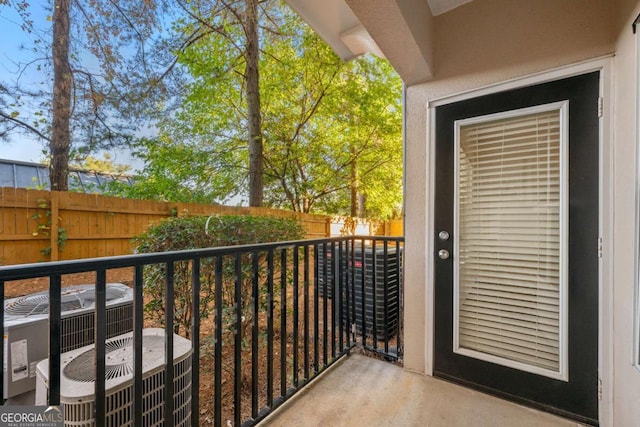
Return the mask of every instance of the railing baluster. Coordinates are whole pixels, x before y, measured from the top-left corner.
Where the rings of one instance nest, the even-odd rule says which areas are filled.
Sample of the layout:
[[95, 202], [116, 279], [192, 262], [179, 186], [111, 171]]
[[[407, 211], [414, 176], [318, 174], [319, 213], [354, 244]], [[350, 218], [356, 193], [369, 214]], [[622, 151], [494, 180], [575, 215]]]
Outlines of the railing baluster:
[[143, 265], [138, 265], [135, 267], [134, 278], [133, 301], [133, 337], [134, 359], [133, 396], [133, 403], [132, 410], [134, 427], [143, 425], [143, 395], [144, 391], [142, 378], [143, 360], [143, 356], [142, 352], [143, 346], [143, 329], [144, 325], [143, 302]]
[[259, 389], [259, 373], [258, 369], [259, 359], [259, 308], [260, 304], [259, 299], [259, 252], [252, 252], [252, 296], [253, 302], [252, 306], [253, 310], [252, 315], [252, 396], [252, 418], [255, 419], [258, 417], [259, 407], [258, 395]]
[[104, 427], [106, 424], [106, 404], [105, 400], [106, 390], [106, 371], [105, 362], [106, 350], [105, 346], [106, 338], [106, 274], [105, 270], [99, 270], [96, 272], [95, 297], [95, 320], [94, 324], [95, 334], [95, 364], [96, 368], [95, 395], [95, 401], [94, 405], [95, 415], [96, 427]]
[[299, 246], [295, 245], [293, 251], [293, 329], [293, 385], [296, 389], [298, 387], [299, 343], [298, 331], [299, 313]]
[[343, 309], [344, 303], [344, 269], [342, 264], [343, 240], [338, 241], [338, 250], [335, 256], [335, 265], [337, 265], [338, 274], [337, 287], [337, 292], [333, 293], [337, 297], [338, 325], [339, 352], [341, 355], [344, 350], [344, 313]]
[[242, 321], [243, 314], [242, 288], [243, 284], [242, 275], [242, 253], [235, 253], [235, 294], [234, 298], [235, 308], [235, 329], [234, 352], [234, 400], [235, 404], [234, 413], [234, 421], [236, 426], [240, 426], [241, 422], [241, 411], [242, 403], [241, 399], [242, 393]]
[[336, 355], [336, 350], [335, 346], [336, 342], [336, 327], [337, 323], [336, 314], [336, 299], [338, 296], [337, 292], [339, 288], [337, 282], [339, 268], [336, 268], [337, 255], [335, 251], [335, 241], [330, 242], [331, 254], [331, 290], [328, 295], [331, 299], [331, 360], [335, 359]]
[[60, 404], [60, 371], [61, 329], [61, 277], [59, 274], [50, 276], [49, 295], [50, 306], [49, 315], [49, 343], [48, 372], [49, 376], [48, 405], [55, 406]]
[[222, 427], [222, 377], [223, 373], [222, 368], [222, 346], [223, 314], [223, 300], [222, 296], [223, 286], [223, 255], [219, 255], [215, 257], [215, 270], [214, 274], [215, 286], [215, 300], [214, 331], [215, 335], [214, 348], [214, 423], [215, 427]]
[[403, 357], [402, 352], [402, 338], [403, 324], [402, 326], [403, 318], [403, 300], [404, 290], [402, 272], [403, 253], [401, 251], [400, 240], [396, 240], [395, 243], [396, 265], [396, 279], [398, 282], [398, 286], [397, 305], [398, 303], [397, 316], [396, 353], [398, 358]]
[[199, 383], [200, 372], [199, 368], [200, 362], [200, 298], [201, 287], [200, 272], [201, 263], [199, 258], [194, 258], [192, 261], [191, 275], [192, 295], [191, 329], [192, 351], [192, 369], [191, 390], [191, 423], [193, 427], [199, 426], [199, 391], [200, 381]]
[[349, 268], [350, 244], [351, 240], [345, 240], [345, 250], [344, 255], [340, 254], [345, 258], [341, 259], [341, 264], [343, 264], [345, 271], [346, 278], [345, 289], [345, 323], [347, 343], [347, 347], [351, 348], [352, 337], [351, 326], [353, 322], [351, 318], [352, 313], [351, 308], [351, 288], [352, 284], [351, 279], [351, 268]]
[[309, 318], [309, 299], [310, 277], [309, 273], [310, 265], [309, 253], [310, 249], [310, 245], [304, 245], [304, 268], [303, 276], [304, 296], [303, 294], [304, 302], [304, 311], [303, 315], [304, 319], [304, 340], [303, 344], [304, 364], [304, 376], [305, 382], [309, 380], [310, 376], [309, 351], [309, 335], [310, 331]]
[[164, 414], [164, 425], [167, 427], [173, 427], [174, 423], [174, 373], [173, 358], [174, 354], [173, 341], [174, 319], [174, 261], [166, 262], [165, 291], [165, 363]]
[[286, 396], [287, 390], [287, 294], [287, 279], [286, 275], [287, 269], [287, 249], [282, 247], [280, 260], [281, 264], [280, 274], [281, 276], [281, 287], [280, 318], [281, 322], [280, 329], [280, 394], [282, 397]]
[[328, 285], [328, 263], [327, 242], [324, 242], [322, 247], [323, 267], [322, 275], [323, 279], [322, 283], [323, 287], [323, 295], [322, 299], [323, 311], [323, 327], [322, 340], [323, 344], [322, 348], [323, 352], [323, 366], [328, 365], [328, 300], [329, 296]]
[[274, 303], [273, 296], [274, 254], [272, 248], [268, 253], [267, 295], [268, 293], [267, 302], [267, 407], [273, 407], [273, 355], [274, 351], [273, 346], [273, 329]]
[[378, 313], [377, 298], [377, 242], [374, 238], [372, 241], [372, 264], [371, 268], [372, 274], [371, 278], [372, 304], [372, 325], [373, 333], [372, 331], [373, 349], [377, 350], [378, 345], [377, 322]]
[[389, 337], [390, 333], [389, 328], [389, 292], [388, 269], [389, 260], [388, 257], [388, 242], [386, 239], [383, 243], [383, 289], [385, 298], [384, 299], [384, 325], [385, 323], [384, 332], [384, 351], [387, 355], [389, 352]]
[[314, 246], [314, 332], [313, 336], [314, 342], [313, 341], [314, 353], [314, 373], [318, 373], [319, 369], [319, 304], [319, 271], [318, 267], [319, 255], [319, 243]]
[[350, 240], [351, 249], [350, 266], [349, 270], [351, 278], [351, 302], [351, 315], [350, 326], [352, 329], [352, 338], [355, 345], [357, 342], [357, 331], [356, 324], [357, 320], [356, 305], [356, 291], [357, 281], [356, 268], [355, 245], [355, 237]]
[[361, 332], [362, 340], [362, 344], [366, 349], [367, 343], [366, 315], [366, 265], [365, 250], [364, 239], [360, 239], [361, 263], [361, 313], [362, 327]]

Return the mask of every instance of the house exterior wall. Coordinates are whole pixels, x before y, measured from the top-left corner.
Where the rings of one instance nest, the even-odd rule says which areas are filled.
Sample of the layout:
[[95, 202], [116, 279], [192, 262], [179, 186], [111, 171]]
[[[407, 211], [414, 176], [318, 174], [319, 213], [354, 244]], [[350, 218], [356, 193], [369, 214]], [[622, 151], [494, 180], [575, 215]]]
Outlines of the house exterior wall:
[[640, 418], [640, 372], [633, 364], [634, 276], [635, 272], [634, 255], [636, 156], [636, 90], [636, 40], [630, 26], [640, 9], [640, 0], [624, 0], [615, 3], [609, 0], [533, 0], [515, 2], [511, 0], [478, 0], [434, 18], [434, 80], [408, 87], [406, 93], [406, 218], [405, 323], [405, 366], [408, 370], [430, 373], [432, 357], [432, 259], [436, 249], [430, 244], [438, 230], [432, 228], [433, 191], [432, 166], [433, 137], [430, 119], [433, 103], [453, 95], [489, 87], [538, 75], [544, 80], [546, 72], [594, 59], [608, 57], [604, 80], [605, 110], [603, 125], [603, 169], [608, 176], [603, 177], [603, 213], [602, 232], [605, 237], [602, 278], [601, 375], [603, 379], [603, 402], [600, 407], [602, 425], [634, 426]]
[[612, 249], [613, 333], [613, 397], [613, 426], [637, 426], [640, 419], [640, 371], [633, 364], [633, 334], [639, 332], [634, 330], [634, 276], [635, 272], [634, 237], [632, 230], [637, 232], [635, 221], [635, 188], [637, 172], [637, 140], [636, 134], [639, 123], [636, 102], [640, 88], [637, 86], [638, 60], [636, 53], [636, 37], [631, 30], [631, 24], [640, 11], [640, 2], [634, 1], [621, 2], [616, 20], [617, 31], [614, 88], [613, 142], [614, 180], [613, 186], [614, 198], [613, 245]]
[[[435, 17], [435, 78], [427, 83], [407, 87], [406, 97], [406, 224], [406, 279], [407, 287], [405, 295], [405, 367], [420, 372], [430, 370], [429, 356], [431, 352], [429, 340], [425, 340], [425, 328], [432, 328], [431, 313], [423, 307], [430, 307], [431, 297], [429, 291], [431, 255], [426, 258], [422, 254], [429, 254], [431, 237], [430, 186], [431, 141], [427, 106], [434, 100], [541, 72], [568, 64], [613, 53], [614, 47], [612, 31], [614, 13], [607, 0], [533, 0], [525, 2], [514, 2], [510, 0], [483, 0], [469, 3], [448, 13]], [[568, 4], [558, 10], [558, 3]], [[572, 13], [579, 8], [583, 13]]]

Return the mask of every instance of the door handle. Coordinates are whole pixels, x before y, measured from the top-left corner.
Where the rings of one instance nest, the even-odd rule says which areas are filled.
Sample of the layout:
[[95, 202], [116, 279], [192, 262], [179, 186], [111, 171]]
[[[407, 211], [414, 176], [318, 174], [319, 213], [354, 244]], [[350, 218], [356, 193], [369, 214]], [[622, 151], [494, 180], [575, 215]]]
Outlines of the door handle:
[[450, 256], [450, 252], [445, 249], [441, 249], [440, 251], [439, 249], [438, 255], [440, 259], [445, 260], [449, 258]]

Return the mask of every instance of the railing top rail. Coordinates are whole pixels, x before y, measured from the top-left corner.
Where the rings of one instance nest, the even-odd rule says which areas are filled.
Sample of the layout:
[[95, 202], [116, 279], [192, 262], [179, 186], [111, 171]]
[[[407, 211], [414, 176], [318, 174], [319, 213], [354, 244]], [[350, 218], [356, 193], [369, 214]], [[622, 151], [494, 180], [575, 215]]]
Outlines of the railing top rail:
[[138, 265], [190, 260], [196, 258], [204, 258], [229, 255], [241, 252], [247, 253], [259, 251], [275, 250], [286, 247], [305, 246], [341, 241], [359, 240], [378, 241], [404, 241], [404, 237], [372, 236], [343, 236], [337, 237], [291, 241], [241, 245], [153, 253], [135, 254], [118, 256], [49, 262], [0, 266], [0, 281], [7, 281], [76, 273], [109, 269], [132, 267]]

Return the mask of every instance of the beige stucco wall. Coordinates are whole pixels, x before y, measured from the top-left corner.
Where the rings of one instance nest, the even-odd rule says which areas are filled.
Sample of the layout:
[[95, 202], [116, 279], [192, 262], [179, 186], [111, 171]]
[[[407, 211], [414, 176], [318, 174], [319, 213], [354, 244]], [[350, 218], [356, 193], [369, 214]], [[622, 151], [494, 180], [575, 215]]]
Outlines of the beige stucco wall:
[[427, 108], [429, 101], [540, 72], [572, 63], [609, 54], [614, 50], [613, 39], [614, 13], [609, 0], [536, 0], [521, 1], [505, 0], [479, 0], [467, 4], [448, 13], [434, 18], [435, 26], [435, 78], [428, 83], [407, 87], [406, 176], [407, 187], [406, 208], [406, 236], [405, 347], [405, 365], [409, 370], [422, 371], [428, 370], [428, 343], [425, 339], [425, 328], [431, 328], [430, 312], [423, 310], [431, 304], [427, 291], [429, 254], [426, 260], [421, 254], [426, 253], [433, 230], [428, 229], [431, 219], [428, 208], [430, 147]]
[[614, 54], [608, 76], [612, 88], [605, 113], [605, 139], [610, 161], [611, 179], [604, 191], [610, 199], [603, 227], [613, 231], [606, 243], [603, 282], [603, 315], [612, 317], [612, 321], [604, 322], [602, 353], [605, 403], [601, 411], [602, 425], [637, 426], [640, 419], [640, 371], [632, 365], [634, 257], [633, 234], [634, 227], [635, 137], [636, 68], [635, 37], [631, 31], [631, 23], [640, 10], [640, 2], [636, 0], [533, 0], [524, 1], [502, 0], [477, 0], [434, 19], [434, 63], [435, 77], [431, 82], [407, 87], [406, 176], [407, 186], [406, 217], [405, 368], [426, 373], [430, 368], [429, 336], [431, 326], [430, 266], [433, 249], [428, 244], [435, 232], [430, 227], [432, 214], [429, 208], [431, 131], [428, 125], [428, 103], [443, 97], [541, 73], [591, 59]]
[[636, 426], [640, 424], [640, 371], [632, 365], [634, 324], [633, 314], [634, 282], [634, 242], [631, 230], [635, 230], [634, 201], [636, 174], [636, 143], [635, 136], [638, 112], [635, 105], [639, 89], [636, 84], [637, 63], [636, 52], [636, 36], [632, 34], [631, 24], [640, 11], [640, 2], [635, 0], [621, 2], [616, 22], [617, 32], [614, 87], [613, 143], [614, 179], [614, 237], [612, 258], [613, 264], [613, 426]]

